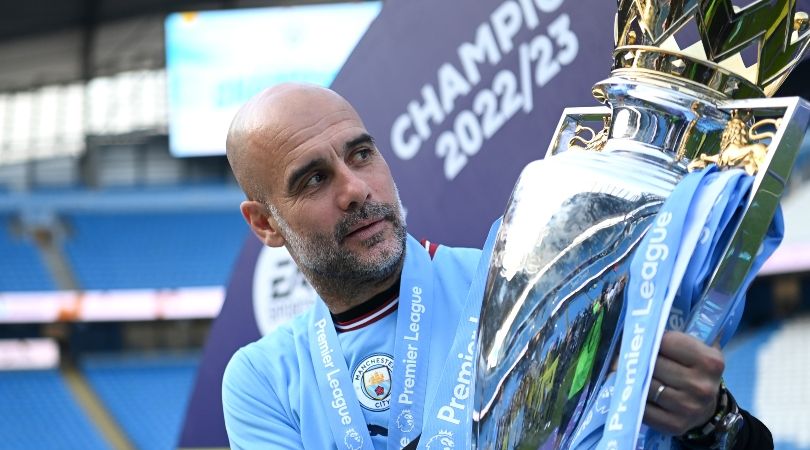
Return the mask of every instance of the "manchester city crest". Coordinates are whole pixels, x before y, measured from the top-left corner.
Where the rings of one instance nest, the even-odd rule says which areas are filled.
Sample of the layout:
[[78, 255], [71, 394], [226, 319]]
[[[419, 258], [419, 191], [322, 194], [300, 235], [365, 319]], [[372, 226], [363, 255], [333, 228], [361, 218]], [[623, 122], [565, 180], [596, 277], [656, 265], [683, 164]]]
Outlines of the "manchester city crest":
[[374, 411], [382, 411], [387, 410], [390, 406], [390, 400], [392, 381], [393, 358], [390, 355], [381, 353], [375, 353], [361, 360], [356, 366], [353, 372], [352, 378], [353, 386], [362, 407]]

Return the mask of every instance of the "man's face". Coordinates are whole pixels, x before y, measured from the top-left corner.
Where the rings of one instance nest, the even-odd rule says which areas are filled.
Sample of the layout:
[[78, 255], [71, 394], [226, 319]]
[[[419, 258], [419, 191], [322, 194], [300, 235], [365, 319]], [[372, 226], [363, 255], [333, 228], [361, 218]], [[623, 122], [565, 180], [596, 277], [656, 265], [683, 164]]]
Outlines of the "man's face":
[[372, 281], [384, 279], [394, 273], [403, 256], [405, 228], [400, 201], [388, 167], [354, 110], [345, 102], [333, 101], [327, 98], [304, 109], [292, 110], [280, 130], [276, 130], [269, 145], [271, 152], [268, 167], [263, 167], [260, 183], [268, 193], [264, 201], [286, 246], [302, 268], [322, 278], [349, 281]]
[[[286, 244], [291, 254], [295, 255], [298, 265], [323, 278], [332, 278], [344, 281], [372, 281], [385, 279], [393, 273], [402, 257], [405, 235], [405, 227], [402, 221], [401, 205], [396, 205], [368, 201], [363, 207], [353, 210], [337, 223], [333, 234], [316, 234], [305, 236], [296, 232], [274, 208], [269, 208], [286, 238]], [[380, 217], [391, 224], [394, 240], [387, 239], [382, 229], [377, 232], [363, 232], [364, 238], [358, 238], [365, 247], [370, 248], [378, 247], [376, 252], [356, 253], [341, 245], [341, 236], [345, 236], [359, 225]]]

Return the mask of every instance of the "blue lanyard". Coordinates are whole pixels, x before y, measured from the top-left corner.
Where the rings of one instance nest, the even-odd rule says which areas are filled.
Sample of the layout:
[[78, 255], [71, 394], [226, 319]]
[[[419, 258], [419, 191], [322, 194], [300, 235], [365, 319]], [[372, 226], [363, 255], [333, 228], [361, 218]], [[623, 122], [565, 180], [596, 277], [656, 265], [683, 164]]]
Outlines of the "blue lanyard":
[[[714, 167], [707, 170], [700, 189], [693, 199], [690, 208], [704, 211], [711, 205], [707, 219], [697, 218], [692, 221], [691, 232], [699, 234], [670, 311], [666, 326], [668, 330], [684, 331], [689, 317], [694, 314], [693, 309], [724, 249], [717, 246], [727, 241], [727, 231], [732, 229], [738, 218], [739, 206], [743, 204], [753, 182], [753, 177], [746, 176], [742, 170], [733, 170], [717, 171]], [[676, 445], [672, 439], [642, 425], [636, 445], [637, 449], [656, 449], [665, 450]], [[689, 248], [681, 248], [681, 252], [685, 251], [688, 256]], [[727, 330], [729, 335], [734, 330]]]
[[425, 422], [418, 449], [452, 448], [470, 448], [475, 375], [475, 350], [477, 341], [478, 323], [491, 255], [502, 219], [498, 219], [492, 225], [485, 244], [458, 323], [453, 343], [451, 347], [435, 394], [426, 408]]
[[433, 300], [434, 284], [430, 255], [414, 238], [408, 235], [408, 250], [401, 282], [398, 311], [396, 339], [395, 343], [394, 378], [391, 407], [389, 414], [389, 424], [388, 449], [401, 449], [420, 434], [422, 421], [430, 347], [430, 338], [432, 331], [433, 310], [435, 306]]
[[717, 266], [717, 260], [721, 253], [717, 247], [732, 219], [736, 218], [734, 205], [741, 205], [753, 182], [753, 178], [745, 176], [741, 171], [729, 171], [711, 173], [707, 177], [707, 196], [716, 195], [716, 206], [702, 230], [701, 236], [696, 246], [682, 284], [680, 285], [677, 297], [681, 303], [678, 312], [674, 307], [670, 317], [669, 330], [684, 331], [686, 324], [685, 320], [690, 312], [694, 300], [703, 290], [712, 270]]
[[[416, 240], [409, 235], [406, 242], [406, 254], [400, 289], [395, 346], [394, 372], [389, 427], [388, 448], [401, 448], [421, 431], [420, 427], [424, 397], [430, 336], [432, 329], [433, 272], [429, 254]], [[361, 408], [353, 389], [345, 358], [330, 314], [323, 300], [318, 298], [310, 325], [310, 353], [320, 394], [336, 445], [347, 450], [372, 450], [373, 446]], [[396, 424], [401, 415], [403, 427]]]
[[622, 342], [610, 408], [605, 418], [604, 432], [597, 446], [600, 450], [633, 448], [637, 446], [644, 408], [661, 337], [670, 319], [670, 311], [673, 305], [685, 315], [691, 308], [691, 299], [676, 296], [682, 283], [692, 285], [694, 280], [684, 280], [699, 243], [715, 230], [707, 230], [707, 225], [718, 222], [710, 216], [722, 215], [726, 208], [718, 206], [719, 194], [730, 180], [730, 175], [721, 175], [718, 183], [711, 175], [717, 170], [711, 167], [705, 170], [688, 174], [676, 187], [659, 212], [633, 258], [625, 301], [627, 308], [624, 321]]
[[[760, 249], [750, 270], [743, 282], [738, 293], [732, 301], [732, 306], [725, 315], [720, 315], [723, 319], [714, 325], [717, 329], [717, 333], [710, 333], [718, 336], [721, 346], [725, 346], [730, 339], [739, 324], [745, 304], [745, 293], [763, 265], [780, 244], [784, 235], [784, 224], [781, 207], [777, 206], [774, 217], [770, 225]], [[695, 306], [692, 315], [706, 317], [707, 315], [702, 309], [708, 305], [702, 302]], [[687, 326], [686, 332], [696, 337], [700, 335], [697, 330], [691, 329]], [[701, 322], [697, 320], [693, 322], [696, 329]]]
[[[584, 420], [573, 437], [571, 448], [583, 449], [600, 448], [669, 448], [674, 444], [671, 439], [639, 426], [655, 358], [663, 329], [683, 330], [687, 317], [700, 312], [693, 309], [724, 249], [728, 234], [739, 218], [740, 206], [749, 192], [753, 179], [738, 170], [717, 171], [713, 166], [701, 172], [688, 175], [678, 186], [662, 208], [651, 232], [663, 216], [667, 231], [672, 238], [671, 222], [683, 223], [680, 241], [661, 238], [661, 230], [645, 237], [631, 265], [631, 279], [626, 296], [627, 309], [633, 311], [644, 305], [645, 294], [650, 294], [650, 286], [666, 286], [666, 295], [659, 290], [649, 314], [641, 314], [645, 321], [639, 321], [639, 315], [628, 314], [625, 320], [623, 345], [619, 359], [619, 372], [613, 374], [602, 384], [596, 401], [590, 405]], [[742, 292], [781, 239], [782, 227], [780, 210], [776, 216], [751, 273], [742, 287]], [[728, 316], [715, 318], [714, 324], [725, 339], [733, 333], [743, 302], [743, 293], [731, 299], [734, 303]], [[655, 277], [649, 277], [651, 269], [650, 258], [661, 254], [664, 245], [671, 254], [666, 257], [672, 260], [667, 273], [663, 264], [658, 263]], [[610, 399], [610, 408], [606, 407], [605, 399]], [[644, 277], [645, 264], [649, 281]], [[646, 331], [637, 335], [636, 330]]]
[[345, 359], [330, 314], [323, 300], [319, 298], [316, 302], [310, 325], [310, 354], [315, 372], [318, 387], [336, 445], [347, 450], [374, 450], [357, 398], [353, 394], [352, 385]]

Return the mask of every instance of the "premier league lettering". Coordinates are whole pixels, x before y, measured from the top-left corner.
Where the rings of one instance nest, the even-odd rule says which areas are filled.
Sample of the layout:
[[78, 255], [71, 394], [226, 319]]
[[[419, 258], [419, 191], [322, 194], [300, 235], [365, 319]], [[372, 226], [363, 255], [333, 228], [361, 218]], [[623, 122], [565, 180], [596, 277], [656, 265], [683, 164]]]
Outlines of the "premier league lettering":
[[430, 308], [434, 290], [432, 261], [430, 255], [420, 243], [409, 236], [404, 273], [400, 288], [400, 299], [397, 326], [393, 372], [395, 382], [392, 394], [388, 436], [389, 448], [396, 446], [402, 448], [419, 436], [422, 430], [424, 404], [427, 385], [428, 365], [426, 360], [430, 354], [430, 337], [433, 331], [432, 322], [434, 311]]
[[[419, 354], [418, 344], [414, 345], [408, 342], [407, 352], [405, 354], [406, 358], [401, 361], [405, 364], [405, 370], [404, 387], [403, 391], [398, 397], [398, 403], [409, 405], [413, 404], [412, 396], [414, 395], [414, 387], [416, 383], [417, 361]], [[403, 339], [414, 341], [419, 341], [419, 332], [421, 317], [426, 309], [422, 301], [422, 289], [415, 285], [412, 289], [410, 321], [409, 329], [412, 334], [403, 336]]]
[[[473, 358], [477, 334], [477, 330], [473, 332], [468, 344], [466, 354], [460, 353], [456, 356], [462, 361], [456, 379], [457, 383], [453, 389], [453, 394], [448, 403], [440, 407], [436, 416], [437, 418], [456, 425], [460, 424], [460, 419], [456, 417], [456, 411], [463, 411], [465, 408], [464, 401], [469, 398], [470, 388], [472, 381]], [[475, 324], [479, 321], [477, 317], [469, 317], [469, 322]]]
[[[667, 237], [667, 226], [672, 222], [672, 213], [666, 211], [660, 213], [657, 217], [653, 227], [649, 232], [649, 242], [645, 251], [640, 273], [642, 280], [640, 284], [638, 293], [642, 306], [635, 308], [629, 312], [634, 317], [644, 317], [650, 314], [656, 290], [655, 280], [660, 262], [666, 260], [670, 253], [669, 248], [665, 242]], [[637, 368], [639, 361], [639, 351], [644, 343], [646, 328], [640, 323], [636, 323], [632, 330], [632, 336], [625, 335], [623, 339], [630, 339], [630, 351], [625, 354], [621, 362], [624, 366], [625, 378], [617, 380], [616, 391], [620, 397], [617, 409], [608, 417], [607, 428], [611, 431], [621, 431], [625, 426], [623, 415], [628, 409], [627, 403], [638, 380], [637, 373]]]
[[640, 298], [646, 301], [646, 307], [633, 310], [631, 314], [634, 316], [644, 315], [648, 315], [650, 311], [650, 305], [655, 292], [654, 278], [658, 272], [659, 261], [665, 260], [669, 254], [669, 248], [663, 242], [666, 240], [667, 234], [666, 226], [672, 221], [672, 214], [668, 212], [663, 212], [657, 217], [655, 225], [650, 232], [650, 239], [645, 254], [645, 259], [642, 265], [641, 272], [641, 276], [642, 280], [639, 291]]
[[327, 368], [334, 368], [334, 363], [331, 354], [334, 350], [330, 348], [327, 340], [325, 331], [326, 321], [323, 319], [316, 323], [316, 333], [318, 346], [324, 367]]
[[479, 151], [485, 141], [491, 137], [512, 117], [521, 110], [528, 114], [533, 108], [533, 86], [542, 87], [557, 75], [563, 66], [572, 63], [578, 52], [578, 39], [570, 28], [570, 17], [563, 13], [552, 21], [543, 34], [536, 35], [530, 41], [517, 44], [514, 39], [522, 29], [535, 30], [540, 22], [538, 15], [551, 13], [558, 9], [564, 0], [507, 0], [497, 7], [486, 21], [477, 28], [473, 42], [463, 42], [457, 49], [458, 64], [447, 62], [438, 67], [436, 87], [429, 83], [421, 88], [421, 99], [410, 100], [405, 112], [396, 118], [391, 129], [391, 146], [395, 154], [405, 161], [413, 158], [432, 134], [432, 127], [440, 125], [452, 114], [458, 99], [471, 94], [481, 80], [480, 66], [485, 63], [494, 66], [515, 49], [519, 49], [519, 67], [517, 71], [506, 68], [496, 74], [490, 87], [479, 90], [473, 100], [472, 109], [459, 111], [453, 122], [453, 128], [444, 132], [436, 139], [435, 155], [444, 160], [444, 173], [448, 180], [455, 178], [471, 157]]
[[331, 389], [333, 399], [330, 404], [332, 408], [336, 410], [343, 425], [350, 425], [352, 421], [340, 383], [336, 376], [340, 373], [340, 369], [335, 368], [331, 354], [334, 350], [329, 345], [326, 335], [325, 328], [327, 325], [325, 318], [315, 322], [316, 332], [316, 338], [322, 361], [324, 368], [332, 368], [332, 370], [326, 373], [328, 384]]
[[409, 329], [412, 334], [404, 336], [404, 339], [415, 341], [419, 341], [419, 332], [421, 316], [425, 312], [425, 307], [422, 301], [421, 295], [422, 291], [419, 287], [414, 287], [412, 291], [412, 298]]

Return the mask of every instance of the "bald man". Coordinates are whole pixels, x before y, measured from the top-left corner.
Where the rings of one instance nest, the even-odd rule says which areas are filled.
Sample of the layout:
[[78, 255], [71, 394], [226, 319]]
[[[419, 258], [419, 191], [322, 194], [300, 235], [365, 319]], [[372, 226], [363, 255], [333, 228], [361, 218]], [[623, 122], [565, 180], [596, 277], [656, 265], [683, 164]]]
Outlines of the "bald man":
[[402, 266], [405, 240], [405, 226], [399, 197], [388, 167], [356, 112], [345, 100], [328, 90], [309, 86], [282, 85], [261, 94], [245, 105], [234, 120], [227, 139], [227, 154], [235, 175], [249, 198], [241, 204], [241, 212], [253, 231], [262, 242], [271, 247], [286, 245], [298, 266], [333, 313], [341, 313], [392, 286], [398, 278]]
[[[234, 119], [227, 138], [227, 159], [247, 197], [240, 209], [251, 230], [266, 246], [285, 247], [320, 297], [313, 309], [261, 339], [239, 350], [228, 365], [223, 382], [223, 402], [226, 425], [232, 448], [265, 448], [354, 449], [415, 448], [421, 429], [424, 405], [434, 396], [454, 393], [435, 393], [481, 251], [419, 243], [407, 234], [398, 192], [386, 162], [353, 107], [332, 90], [308, 85], [282, 84], [262, 92], [245, 104]], [[735, 407], [720, 387], [723, 359], [721, 352], [681, 333], [666, 333], [653, 374], [657, 384], [668, 386], [666, 390], [651, 388], [651, 401], [645, 411], [645, 423], [669, 435], [680, 435], [690, 430], [710, 430], [694, 439], [695, 448], [710, 448], [716, 439], [712, 423]], [[762, 448], [770, 437], [764, 435], [757, 420], [745, 416], [747, 427], [736, 448]]]

